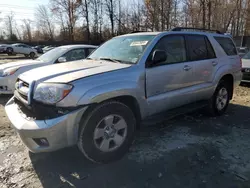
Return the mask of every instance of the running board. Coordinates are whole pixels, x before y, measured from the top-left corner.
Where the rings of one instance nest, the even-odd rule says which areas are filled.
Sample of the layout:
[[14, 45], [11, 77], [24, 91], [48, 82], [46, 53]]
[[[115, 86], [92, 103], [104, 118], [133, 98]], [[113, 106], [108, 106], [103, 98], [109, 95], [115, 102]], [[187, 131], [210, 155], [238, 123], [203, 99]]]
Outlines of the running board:
[[199, 101], [201, 102], [197, 102], [186, 105], [169, 110], [165, 111], [161, 113], [150, 116], [143, 120], [141, 124], [144, 126], [147, 126], [155, 124], [160, 123], [167, 120], [179, 115], [185, 114], [203, 108], [208, 105], [208, 101]]

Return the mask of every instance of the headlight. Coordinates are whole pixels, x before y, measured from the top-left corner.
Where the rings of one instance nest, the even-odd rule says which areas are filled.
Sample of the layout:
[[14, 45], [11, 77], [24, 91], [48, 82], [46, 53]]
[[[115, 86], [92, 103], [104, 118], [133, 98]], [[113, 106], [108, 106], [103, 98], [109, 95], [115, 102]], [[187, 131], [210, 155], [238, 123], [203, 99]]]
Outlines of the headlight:
[[1, 76], [3, 77], [8, 76], [9, 76], [15, 73], [19, 68], [9, 68], [3, 71]]
[[60, 101], [66, 97], [70, 92], [73, 88], [73, 86], [68, 84], [49, 83], [40, 83], [36, 88], [34, 93], [34, 97], [33, 98], [37, 101], [48, 104], [54, 104]]

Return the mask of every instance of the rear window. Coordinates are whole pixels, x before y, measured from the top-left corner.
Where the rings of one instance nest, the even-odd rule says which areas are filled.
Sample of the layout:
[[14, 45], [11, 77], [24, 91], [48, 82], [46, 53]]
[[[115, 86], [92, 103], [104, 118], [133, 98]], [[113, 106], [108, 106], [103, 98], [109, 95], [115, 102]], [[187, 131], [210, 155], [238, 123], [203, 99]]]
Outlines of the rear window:
[[220, 45], [228, 56], [230, 56], [237, 55], [237, 51], [235, 46], [233, 42], [230, 38], [222, 37], [214, 37], [215, 39]]

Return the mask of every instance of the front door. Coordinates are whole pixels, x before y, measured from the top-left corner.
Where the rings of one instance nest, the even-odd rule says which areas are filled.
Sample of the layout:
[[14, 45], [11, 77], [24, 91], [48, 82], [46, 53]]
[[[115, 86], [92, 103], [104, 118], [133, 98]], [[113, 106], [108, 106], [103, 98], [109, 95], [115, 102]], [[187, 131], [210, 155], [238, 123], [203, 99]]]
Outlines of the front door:
[[148, 61], [152, 58], [152, 55], [155, 50], [165, 50], [168, 59], [164, 62], [158, 63], [147, 68], [146, 69], [146, 95], [149, 107], [150, 115], [158, 113], [162, 111], [184, 105], [192, 102], [190, 97], [192, 92], [191, 93], [190, 89], [194, 84], [193, 70], [194, 66], [194, 62], [188, 62], [186, 52], [186, 47], [185, 40], [184, 36], [180, 35], [167, 35], [158, 42], [153, 50], [149, 56]]

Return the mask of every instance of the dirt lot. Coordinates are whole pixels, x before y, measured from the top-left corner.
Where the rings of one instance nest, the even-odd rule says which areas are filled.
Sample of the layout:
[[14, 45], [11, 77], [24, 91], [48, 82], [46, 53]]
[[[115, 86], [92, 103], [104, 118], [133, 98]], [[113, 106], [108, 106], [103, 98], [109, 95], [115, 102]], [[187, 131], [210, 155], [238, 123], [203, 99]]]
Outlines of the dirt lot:
[[30, 58], [26, 58], [25, 56], [20, 54], [8, 56], [7, 54], [0, 54], [0, 63], [6, 63], [14, 61], [18, 61], [27, 59], [31, 59]]
[[122, 160], [106, 165], [100, 165], [92, 164], [85, 160], [75, 147], [61, 150], [53, 153], [33, 154], [28, 151], [12, 129], [4, 111], [4, 105], [10, 96], [0, 96], [0, 188], [19, 187], [31, 187], [60, 188], [64, 187], [111, 188], [136, 188], [147, 187], [152, 188], [171, 187], [183, 187], [187, 188], [202, 187], [224, 187], [228, 188], [233, 187], [245, 188], [250, 187], [250, 126], [249, 122], [250, 118], [250, 86], [247, 85], [236, 88], [234, 98], [231, 102], [227, 114], [218, 118], [210, 118], [203, 115], [199, 112], [177, 117], [160, 125], [145, 128], [139, 132], [133, 146], [129, 152]]

